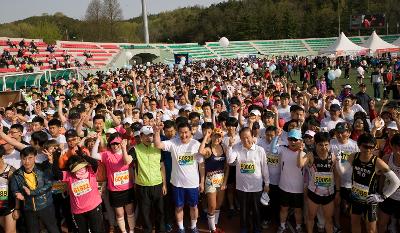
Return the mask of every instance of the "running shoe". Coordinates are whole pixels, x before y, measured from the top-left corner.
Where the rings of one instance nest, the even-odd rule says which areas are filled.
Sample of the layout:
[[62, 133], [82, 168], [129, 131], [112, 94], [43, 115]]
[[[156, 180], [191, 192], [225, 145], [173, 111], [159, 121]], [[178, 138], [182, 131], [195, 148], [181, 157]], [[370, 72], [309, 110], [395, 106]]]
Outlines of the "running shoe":
[[279, 225], [277, 232], [278, 233], [285, 233], [287, 228], [286, 227], [284, 228], [280, 226]]
[[199, 231], [197, 227], [191, 229], [191, 233], [199, 233]]
[[172, 232], [173, 229], [171, 224], [166, 224], [165, 227], [166, 232], [169, 232], [167, 233]]
[[300, 226], [296, 226], [296, 232], [299, 233], [303, 233], [304, 232], [302, 227]]
[[185, 229], [178, 229], [178, 233], [185, 233]]

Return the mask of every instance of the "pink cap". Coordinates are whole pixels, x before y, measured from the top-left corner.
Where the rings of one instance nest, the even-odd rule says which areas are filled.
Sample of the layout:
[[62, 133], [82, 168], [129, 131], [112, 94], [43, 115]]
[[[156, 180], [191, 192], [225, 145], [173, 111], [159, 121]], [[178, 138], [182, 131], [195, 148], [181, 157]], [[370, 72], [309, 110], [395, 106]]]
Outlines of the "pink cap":
[[122, 142], [122, 138], [121, 137], [117, 137], [113, 139], [110, 143], [110, 145], [114, 143], [121, 143]]

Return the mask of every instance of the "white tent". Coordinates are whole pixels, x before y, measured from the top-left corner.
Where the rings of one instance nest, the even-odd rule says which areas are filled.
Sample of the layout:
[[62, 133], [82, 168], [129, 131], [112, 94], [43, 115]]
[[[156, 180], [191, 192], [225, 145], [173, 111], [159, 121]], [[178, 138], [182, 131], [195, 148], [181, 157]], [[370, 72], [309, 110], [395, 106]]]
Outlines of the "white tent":
[[353, 54], [357, 54], [363, 51], [366, 51], [367, 49], [356, 44], [351, 41], [347, 38], [343, 32], [339, 36], [334, 43], [326, 48], [321, 49], [319, 53], [322, 54], [333, 54], [337, 56], [341, 56]]
[[362, 46], [363, 46], [369, 49], [371, 53], [380, 52], [388, 52], [393, 51], [398, 49], [398, 46], [393, 45], [385, 41], [378, 36], [374, 30], [371, 35], [368, 39]]
[[399, 46], [400, 48], [400, 36], [398, 39], [391, 43], [394, 44], [392, 45]]

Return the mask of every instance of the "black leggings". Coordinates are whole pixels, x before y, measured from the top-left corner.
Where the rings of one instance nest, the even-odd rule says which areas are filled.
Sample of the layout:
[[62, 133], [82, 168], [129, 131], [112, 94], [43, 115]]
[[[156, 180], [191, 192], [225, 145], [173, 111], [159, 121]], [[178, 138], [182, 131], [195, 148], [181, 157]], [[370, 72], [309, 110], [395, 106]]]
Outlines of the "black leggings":
[[54, 207], [55, 206], [51, 205], [41, 210], [35, 211], [26, 211], [24, 212], [25, 216], [26, 228], [27, 226], [28, 233], [39, 233], [40, 231], [40, 222], [42, 222], [46, 228], [49, 233], [58, 233], [60, 232], [56, 223], [55, 212]]
[[103, 217], [101, 204], [95, 208], [94, 209], [84, 213], [80, 214], [74, 214], [73, 216], [73, 220], [76, 225], [77, 228], [79, 233], [85, 233], [89, 232], [89, 228], [91, 233], [103, 233], [105, 232], [104, 227]]

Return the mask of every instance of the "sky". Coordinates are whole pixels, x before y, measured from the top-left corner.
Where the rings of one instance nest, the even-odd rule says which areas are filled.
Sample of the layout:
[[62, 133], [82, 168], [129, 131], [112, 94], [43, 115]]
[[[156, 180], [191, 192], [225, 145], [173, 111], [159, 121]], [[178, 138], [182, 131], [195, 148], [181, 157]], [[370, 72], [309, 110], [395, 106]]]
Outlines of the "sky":
[[[85, 12], [90, 0], [0, 0], [0, 23], [5, 23], [23, 19], [32, 16], [39, 16], [44, 13], [53, 14], [56, 12], [61, 12], [70, 17], [78, 19], [83, 19]], [[212, 4], [227, 1], [225, 0], [147, 0], [147, 9], [149, 14], [152, 14], [171, 10], [182, 7], [199, 5], [202, 6], [208, 6]], [[141, 12], [141, 0], [119, 0], [123, 13], [124, 19], [128, 19], [133, 17], [140, 16]]]

